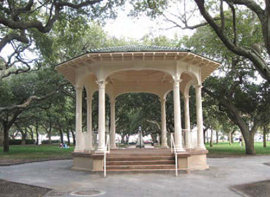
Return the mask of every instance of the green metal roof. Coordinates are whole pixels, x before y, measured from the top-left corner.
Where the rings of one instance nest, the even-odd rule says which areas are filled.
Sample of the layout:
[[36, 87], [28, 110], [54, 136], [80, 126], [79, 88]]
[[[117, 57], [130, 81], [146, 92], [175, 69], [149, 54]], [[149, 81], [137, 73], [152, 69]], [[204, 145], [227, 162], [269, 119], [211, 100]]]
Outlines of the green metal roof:
[[[55, 66], [58, 66], [62, 64], [77, 58], [87, 54], [96, 53], [112, 53], [131, 52], [189, 52], [193, 53], [192, 51], [187, 49], [183, 49], [179, 47], [158, 46], [155, 45], [127, 45], [125, 46], [106, 47], [104, 48], [91, 49], [83, 54], [77, 56], [65, 61], [60, 63], [57, 65]], [[198, 54], [195, 55], [197, 55], [215, 62], [219, 63], [221, 62], [216, 61]]]
[[126, 52], [189, 52], [189, 50], [185, 50], [178, 47], [157, 46], [153, 45], [151, 46], [145, 45], [129, 45], [125, 46], [121, 46], [111, 47], [92, 49], [88, 52], [90, 53], [109, 53]]

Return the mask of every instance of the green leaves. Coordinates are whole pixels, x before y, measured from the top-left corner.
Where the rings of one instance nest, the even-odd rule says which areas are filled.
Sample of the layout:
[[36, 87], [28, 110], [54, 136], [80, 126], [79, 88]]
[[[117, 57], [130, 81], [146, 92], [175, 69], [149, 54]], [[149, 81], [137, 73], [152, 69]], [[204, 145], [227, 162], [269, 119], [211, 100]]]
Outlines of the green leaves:
[[142, 12], [146, 14], [148, 16], [155, 18], [161, 15], [165, 8], [167, 8], [168, 4], [168, 1], [166, 0], [134, 0], [136, 1], [132, 0], [134, 1], [130, 1], [134, 8], [131, 12], [130, 15], [135, 17], [137, 16]]

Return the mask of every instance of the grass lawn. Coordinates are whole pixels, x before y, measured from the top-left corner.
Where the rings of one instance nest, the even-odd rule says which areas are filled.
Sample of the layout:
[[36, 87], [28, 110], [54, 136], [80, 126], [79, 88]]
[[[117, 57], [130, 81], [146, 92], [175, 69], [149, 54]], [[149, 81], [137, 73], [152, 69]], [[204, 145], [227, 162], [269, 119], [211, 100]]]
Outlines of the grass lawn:
[[[3, 153], [3, 149], [4, 148], [0, 147], [0, 165], [3, 164], [19, 163], [33, 161], [49, 160], [58, 159], [71, 159], [72, 157], [71, 152], [72, 154], [74, 147], [67, 148], [67, 149], [63, 148], [59, 148], [58, 145], [38, 145], [40, 146], [32, 145], [11, 145], [9, 153]], [[206, 147], [209, 151], [208, 157], [216, 157], [237, 156], [242, 156], [246, 155], [244, 146], [239, 146], [239, 143], [236, 142], [231, 145], [227, 142], [221, 142], [218, 144], [214, 143], [212, 148], [209, 144], [206, 144]], [[270, 142], [267, 142], [267, 148], [263, 148], [262, 142], [255, 142], [255, 148], [257, 155], [270, 155]]]
[[74, 148], [75, 147], [65, 148], [61, 148], [60, 149], [58, 145], [38, 145], [40, 146], [32, 145], [23, 145], [25, 146], [19, 145], [13, 145], [9, 147], [11, 148], [10, 149], [9, 153], [3, 153], [3, 149], [4, 148], [0, 147], [0, 164], [15, 163], [17, 163], [29, 161], [50, 160], [55, 159], [65, 159], [72, 158], [71, 153], [73, 152]]
[[[236, 155], [234, 156], [241, 155], [245, 155], [245, 146], [239, 146], [239, 143], [236, 142], [231, 145], [230, 146], [228, 142], [221, 142], [217, 144], [214, 143], [212, 148], [209, 143], [206, 144], [206, 148], [207, 148], [209, 152], [209, 156], [213, 155], [231, 156]], [[267, 142], [267, 147], [265, 148], [263, 147], [263, 143], [261, 142], [255, 142], [254, 147], [255, 145], [255, 150], [258, 156], [259, 155], [264, 155], [269, 154], [270, 156], [270, 142]]]

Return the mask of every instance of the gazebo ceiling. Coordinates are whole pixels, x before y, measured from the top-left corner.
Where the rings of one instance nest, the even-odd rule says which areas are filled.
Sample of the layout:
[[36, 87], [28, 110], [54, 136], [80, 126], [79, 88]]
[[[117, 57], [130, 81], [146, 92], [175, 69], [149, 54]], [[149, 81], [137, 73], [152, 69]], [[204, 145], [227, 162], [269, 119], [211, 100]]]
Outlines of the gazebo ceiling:
[[[170, 47], [151, 46], [139, 45], [132, 45], [130, 46], [112, 47], [106, 48], [94, 49], [84, 54], [62, 63], [56, 66], [56, 70], [64, 75], [71, 83], [75, 85], [76, 81], [76, 70], [78, 69], [85, 68], [94, 69], [94, 67], [98, 67], [100, 65], [118, 65], [116, 64], [130, 65], [132, 62], [138, 64], [145, 62], [164, 62], [165, 67], [167, 62], [175, 62], [180, 61], [184, 63], [199, 67], [201, 67], [201, 78], [203, 82], [213, 71], [217, 69], [220, 65], [219, 63], [204, 57], [195, 54], [189, 51], [178, 48]], [[136, 81], [141, 81], [145, 80], [158, 81], [163, 82], [161, 81], [171, 80], [171, 76], [163, 72], [151, 70], [138, 71], [135, 70], [131, 72], [112, 73], [107, 80], [111, 80], [111, 82]], [[189, 76], [182, 75], [181, 78]]]
[[160, 82], [162, 83], [173, 80], [172, 79], [172, 77], [168, 74], [161, 71], [149, 70], [144, 70], [136, 71], [138, 70], [133, 70], [131, 71], [122, 71], [111, 74], [108, 78], [108, 80], [112, 82], [114, 85], [114, 83], [131, 82]]

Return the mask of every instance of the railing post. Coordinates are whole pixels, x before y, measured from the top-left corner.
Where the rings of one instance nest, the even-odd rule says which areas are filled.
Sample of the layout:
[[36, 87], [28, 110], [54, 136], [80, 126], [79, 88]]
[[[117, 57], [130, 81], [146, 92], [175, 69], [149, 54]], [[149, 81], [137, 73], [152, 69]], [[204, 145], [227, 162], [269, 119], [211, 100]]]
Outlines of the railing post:
[[173, 135], [171, 132], [171, 153], [173, 149], [173, 151], [175, 156], [175, 169], [176, 177], [178, 177], [178, 158], [175, 144]]
[[104, 153], [104, 163], [103, 161], [104, 165], [104, 177], [106, 177], [106, 157], [107, 153], [110, 153], [110, 138], [109, 134], [107, 134], [105, 146]]

